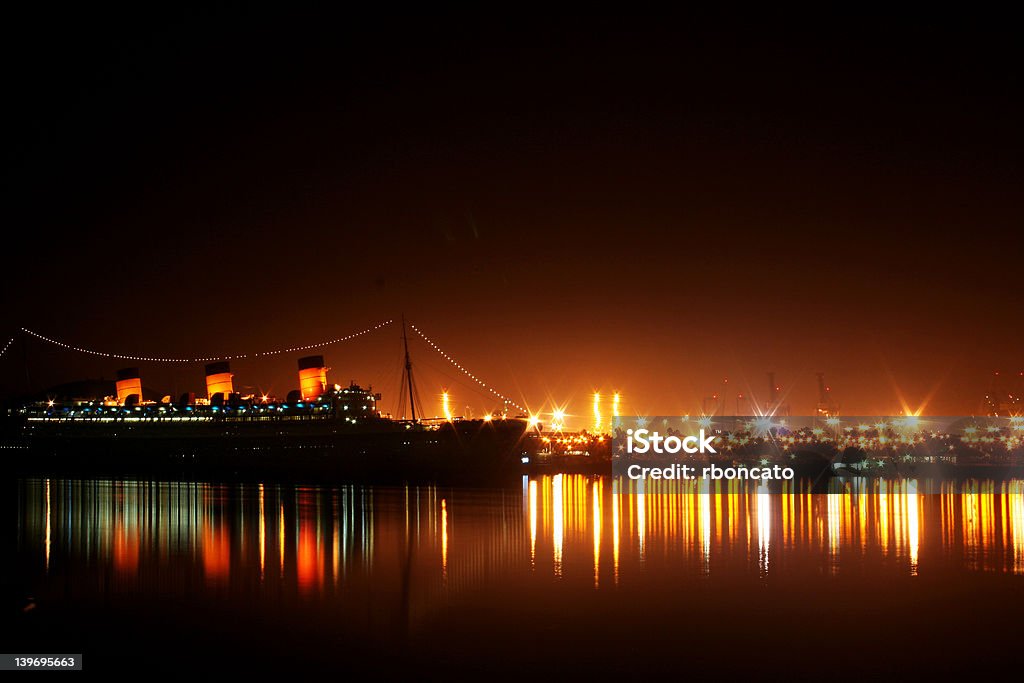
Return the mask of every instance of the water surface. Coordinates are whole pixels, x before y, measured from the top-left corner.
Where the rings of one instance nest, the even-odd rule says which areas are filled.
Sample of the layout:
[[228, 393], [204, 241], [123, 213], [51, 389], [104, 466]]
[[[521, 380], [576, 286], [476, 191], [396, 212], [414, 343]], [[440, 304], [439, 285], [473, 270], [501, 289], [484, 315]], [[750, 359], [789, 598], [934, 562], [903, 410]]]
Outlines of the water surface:
[[908, 676], [959, 670], [985, 671], [1014, 655], [1024, 600], [1024, 481], [943, 484], [941, 494], [920, 494], [910, 482], [865, 481], [838, 495], [724, 485], [707, 493], [667, 490], [617, 494], [608, 478], [566, 474], [526, 478], [514, 489], [482, 490], [431, 487], [303, 486], [92, 480], [31, 479], [12, 483], [17, 517], [11, 615], [18, 634], [13, 644], [34, 651], [84, 651], [87, 670], [160, 663], [167, 670], [335, 671], [372, 670], [382, 675], [446, 678], [488, 672], [525, 678], [535, 674], [663, 671], [755, 676], [759, 670], [797, 677], [858, 677], [878, 668]]

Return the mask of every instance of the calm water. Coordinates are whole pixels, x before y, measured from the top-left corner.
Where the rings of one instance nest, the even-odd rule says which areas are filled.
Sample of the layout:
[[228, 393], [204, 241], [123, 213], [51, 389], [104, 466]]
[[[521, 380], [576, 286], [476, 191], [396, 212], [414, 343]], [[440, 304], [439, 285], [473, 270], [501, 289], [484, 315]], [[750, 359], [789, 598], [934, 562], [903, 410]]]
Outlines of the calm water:
[[497, 673], [521, 678], [618, 671], [714, 672], [728, 676], [858, 677], [875, 670], [907, 676], [1002, 667], [1016, 651], [1024, 604], [1024, 481], [946, 485], [942, 494], [918, 494], [904, 482], [864, 482], [857, 493], [819, 494], [724, 488], [716, 493], [614, 493], [610, 479], [560, 474], [529, 479], [509, 490], [293, 486], [75, 480], [23, 480], [11, 484], [17, 517], [14, 570], [9, 580], [16, 645], [32, 651], [85, 651], [87, 669], [157, 666], [185, 672], [237, 667], [258, 671], [369, 668], [383, 675], [455, 678]]

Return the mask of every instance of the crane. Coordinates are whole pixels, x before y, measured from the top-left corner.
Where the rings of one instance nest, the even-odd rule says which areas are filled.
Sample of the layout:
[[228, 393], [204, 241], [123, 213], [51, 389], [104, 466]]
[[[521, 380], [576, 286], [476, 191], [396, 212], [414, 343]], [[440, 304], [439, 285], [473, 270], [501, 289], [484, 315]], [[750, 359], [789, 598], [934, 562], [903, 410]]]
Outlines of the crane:
[[816, 373], [818, 384], [818, 394], [817, 415], [820, 417], [833, 417], [838, 415], [839, 411], [839, 406], [832, 399], [830, 386], [826, 385], [823, 372]]

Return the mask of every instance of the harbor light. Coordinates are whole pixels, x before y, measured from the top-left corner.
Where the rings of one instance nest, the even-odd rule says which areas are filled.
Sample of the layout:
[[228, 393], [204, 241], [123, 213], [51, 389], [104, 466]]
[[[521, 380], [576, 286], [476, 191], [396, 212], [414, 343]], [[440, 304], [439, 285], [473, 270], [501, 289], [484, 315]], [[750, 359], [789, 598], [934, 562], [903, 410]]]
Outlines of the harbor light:
[[451, 422], [453, 418], [450, 407], [450, 398], [447, 389], [443, 389], [441, 397], [442, 397], [442, 412], [444, 416], [447, 421]]

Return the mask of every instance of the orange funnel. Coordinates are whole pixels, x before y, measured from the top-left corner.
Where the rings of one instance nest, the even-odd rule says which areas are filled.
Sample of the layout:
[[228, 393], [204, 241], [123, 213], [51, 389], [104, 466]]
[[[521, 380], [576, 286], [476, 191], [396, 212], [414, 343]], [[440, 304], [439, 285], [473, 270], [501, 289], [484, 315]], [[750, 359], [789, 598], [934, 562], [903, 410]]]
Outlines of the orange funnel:
[[207, 364], [205, 367], [208, 398], [212, 400], [213, 396], [218, 393], [222, 393], [226, 400], [233, 391], [233, 375], [230, 371], [230, 366], [228, 362], [224, 361]]
[[136, 367], [122, 369], [117, 372], [116, 388], [117, 392], [118, 403], [123, 404], [127, 401], [130, 396], [135, 395], [140, 402], [142, 398], [142, 387], [139, 369]]
[[317, 355], [300, 358], [298, 362], [300, 389], [302, 400], [309, 400], [316, 399], [326, 390], [327, 382], [327, 368], [324, 364], [324, 356]]

